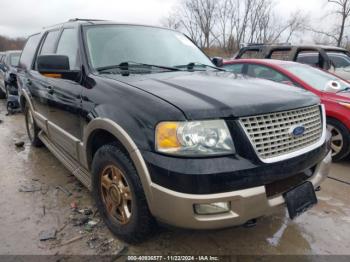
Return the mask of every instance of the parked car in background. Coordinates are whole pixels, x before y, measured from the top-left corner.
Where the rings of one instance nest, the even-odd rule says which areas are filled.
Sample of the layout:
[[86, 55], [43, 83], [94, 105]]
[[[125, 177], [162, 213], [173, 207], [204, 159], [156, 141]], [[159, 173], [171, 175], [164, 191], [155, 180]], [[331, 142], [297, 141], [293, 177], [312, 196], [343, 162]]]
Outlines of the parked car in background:
[[312, 45], [290, 45], [286, 44], [276, 45], [256, 45], [252, 44], [242, 48], [240, 50], [234, 58], [237, 59], [245, 58], [246, 59], [250, 58], [261, 59], [272, 59], [293, 61], [306, 64], [326, 70], [348, 81], [350, 80], [350, 54], [346, 49], [332, 46]]
[[322, 102], [326, 106], [327, 124], [332, 134], [332, 153], [334, 161], [338, 161], [349, 155], [350, 149], [350, 84], [342, 79], [325, 71], [306, 65], [298, 63], [278, 60], [256, 59], [240, 59], [226, 62], [224, 68], [235, 73], [247, 75], [251, 77], [261, 78], [305, 89], [310, 91], [319, 96]]
[[4, 53], [2, 52], [0, 52], [0, 64], [2, 64], [3, 56], [4, 58]]
[[21, 53], [21, 51], [7, 51], [3, 53], [3, 56], [0, 65], [0, 98], [5, 98], [9, 95], [18, 95], [17, 78], [16, 80], [17, 68], [18, 64]]
[[74, 19], [62, 24], [51, 27], [29, 38], [24, 48], [19, 64], [18, 77], [28, 136], [33, 146], [39, 146], [42, 142], [85, 186], [92, 190], [99, 212], [109, 229], [120, 238], [130, 242], [139, 242], [152, 232], [156, 221], [186, 228], [201, 229], [212, 229], [244, 224], [248, 221], [268, 214], [286, 204], [292, 219], [317, 202], [314, 189], [326, 178], [330, 168], [331, 156], [324, 109], [318, 97], [311, 93], [258, 79], [244, 79], [217, 67], [188, 37], [178, 31], [150, 26], [124, 24], [102, 21]]

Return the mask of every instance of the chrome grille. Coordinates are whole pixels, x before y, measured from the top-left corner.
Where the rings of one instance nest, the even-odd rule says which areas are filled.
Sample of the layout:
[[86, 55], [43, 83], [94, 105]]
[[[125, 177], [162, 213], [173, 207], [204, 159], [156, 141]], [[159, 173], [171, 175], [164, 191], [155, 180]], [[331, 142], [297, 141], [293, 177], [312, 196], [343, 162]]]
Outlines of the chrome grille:
[[[255, 116], [251, 116], [240, 118], [240, 122], [246, 133], [249, 137], [257, 154], [261, 159], [266, 160], [300, 150], [314, 144], [320, 140], [322, 136], [322, 124], [321, 107], [319, 105], [288, 111], [279, 112]], [[290, 133], [291, 127], [301, 125], [306, 129], [302, 136], [294, 136]]]

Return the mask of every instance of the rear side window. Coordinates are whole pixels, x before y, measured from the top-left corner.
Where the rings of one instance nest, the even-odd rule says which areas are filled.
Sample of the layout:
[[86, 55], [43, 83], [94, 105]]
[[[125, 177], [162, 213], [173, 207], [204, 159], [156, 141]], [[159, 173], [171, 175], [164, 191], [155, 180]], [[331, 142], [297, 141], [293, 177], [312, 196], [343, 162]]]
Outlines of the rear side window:
[[227, 64], [223, 66], [226, 70], [237, 74], [242, 74], [243, 64]]
[[350, 57], [345, 54], [329, 54], [328, 52], [328, 55], [333, 64], [336, 68], [340, 68], [349, 67], [350, 65]]
[[296, 60], [297, 62], [307, 64], [315, 67], [319, 67], [320, 65], [319, 53], [317, 52], [299, 52]]
[[75, 70], [79, 69], [78, 62], [77, 64], [78, 50], [78, 44], [77, 31], [73, 29], [65, 29], [62, 34], [59, 41], [56, 54], [68, 56], [69, 60], [70, 68], [71, 70]]
[[246, 50], [241, 56], [240, 58], [262, 58], [262, 53], [258, 50]]
[[57, 30], [55, 31], [51, 31], [47, 34], [41, 49], [40, 53], [41, 55], [50, 54], [54, 54], [56, 50], [56, 42], [59, 35], [59, 31]]
[[290, 54], [290, 50], [275, 50], [277, 51], [272, 51], [270, 57], [271, 59], [280, 60], [286, 60], [286, 61], [290, 60], [289, 58]]
[[32, 65], [33, 59], [35, 55], [37, 48], [41, 38], [41, 34], [37, 34], [30, 37], [29, 37], [23, 50], [22, 53], [21, 58], [20, 56], [19, 67], [20, 67], [24, 69], [30, 69]]

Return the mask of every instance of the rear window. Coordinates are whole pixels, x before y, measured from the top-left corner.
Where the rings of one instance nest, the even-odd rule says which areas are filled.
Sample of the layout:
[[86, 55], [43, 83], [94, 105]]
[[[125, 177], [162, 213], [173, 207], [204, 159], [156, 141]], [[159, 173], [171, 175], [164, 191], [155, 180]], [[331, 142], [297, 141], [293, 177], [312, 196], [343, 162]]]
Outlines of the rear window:
[[22, 53], [21, 58], [20, 56], [19, 66], [24, 69], [30, 69], [32, 65], [32, 61], [34, 57], [39, 43], [41, 38], [41, 34], [37, 34], [30, 37], [29, 37], [23, 50]]

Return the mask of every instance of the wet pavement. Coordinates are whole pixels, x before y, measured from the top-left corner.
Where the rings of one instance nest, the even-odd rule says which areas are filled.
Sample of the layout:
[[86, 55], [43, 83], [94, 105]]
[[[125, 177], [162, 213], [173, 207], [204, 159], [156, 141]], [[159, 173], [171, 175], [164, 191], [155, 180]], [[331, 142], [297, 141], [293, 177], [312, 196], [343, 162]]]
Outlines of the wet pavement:
[[[260, 219], [255, 227], [249, 228], [240, 227], [211, 231], [191, 231], [163, 227], [145, 243], [136, 246], [126, 245], [112, 236], [96, 214], [90, 194], [60, 163], [46, 148], [35, 148], [31, 147], [26, 135], [23, 116], [21, 114], [5, 116], [4, 102], [0, 101], [0, 108], [0, 141], [0, 249], [0, 254], [114, 254], [124, 250], [124, 254], [144, 255], [169, 254], [175, 255], [182, 254], [226, 254], [256, 255], [265, 254], [350, 254], [350, 159], [332, 166], [331, 177], [324, 182], [321, 191], [317, 193], [319, 204], [293, 221], [288, 218], [284, 209], [273, 216]], [[40, 241], [40, 237], [53, 233], [55, 239]], [[79, 209], [90, 208], [89, 215], [79, 214]], [[25, 141], [24, 147], [16, 147], [15, 142]]]

